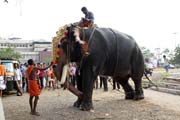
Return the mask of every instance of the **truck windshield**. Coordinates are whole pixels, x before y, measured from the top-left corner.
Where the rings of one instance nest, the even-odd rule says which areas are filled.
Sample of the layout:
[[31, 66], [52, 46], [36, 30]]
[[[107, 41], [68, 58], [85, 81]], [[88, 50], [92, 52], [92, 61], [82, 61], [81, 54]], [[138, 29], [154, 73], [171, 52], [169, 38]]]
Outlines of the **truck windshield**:
[[6, 71], [7, 72], [14, 72], [13, 69], [14, 71], [13, 67], [13, 63], [9, 62], [4, 62], [1, 64], [5, 65]]

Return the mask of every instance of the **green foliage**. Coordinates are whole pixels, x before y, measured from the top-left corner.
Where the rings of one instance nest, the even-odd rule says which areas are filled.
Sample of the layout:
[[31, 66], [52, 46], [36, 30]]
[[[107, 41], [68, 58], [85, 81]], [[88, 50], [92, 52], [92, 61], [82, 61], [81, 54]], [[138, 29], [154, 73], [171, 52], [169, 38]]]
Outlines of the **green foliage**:
[[173, 59], [170, 61], [175, 64], [180, 65], [180, 45], [178, 45], [175, 50], [175, 54]]
[[163, 52], [164, 54], [168, 54], [170, 51], [167, 47]]
[[21, 54], [17, 52], [16, 52], [11, 48], [1, 48], [0, 51], [0, 58], [3, 59], [1, 58], [6, 59], [12, 59], [19, 60], [21, 58]]
[[153, 52], [152, 54], [150, 50], [144, 47], [141, 47], [141, 50], [143, 54], [144, 58], [150, 58], [154, 56]]

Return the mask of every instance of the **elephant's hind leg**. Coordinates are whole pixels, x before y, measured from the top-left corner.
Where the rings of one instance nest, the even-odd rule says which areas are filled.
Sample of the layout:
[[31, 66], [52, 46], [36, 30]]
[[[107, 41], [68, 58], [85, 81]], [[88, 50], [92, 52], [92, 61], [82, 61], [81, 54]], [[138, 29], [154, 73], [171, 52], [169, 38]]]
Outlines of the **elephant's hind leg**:
[[135, 86], [135, 93], [134, 100], [137, 100], [144, 99], [144, 95], [142, 87], [142, 78], [140, 77], [136, 78], [132, 78], [134, 82]]
[[114, 79], [121, 84], [125, 92], [125, 99], [134, 99], [134, 90], [133, 89], [128, 82], [129, 77], [119, 78], [121, 77], [114, 77], [116, 78], [112, 78]]

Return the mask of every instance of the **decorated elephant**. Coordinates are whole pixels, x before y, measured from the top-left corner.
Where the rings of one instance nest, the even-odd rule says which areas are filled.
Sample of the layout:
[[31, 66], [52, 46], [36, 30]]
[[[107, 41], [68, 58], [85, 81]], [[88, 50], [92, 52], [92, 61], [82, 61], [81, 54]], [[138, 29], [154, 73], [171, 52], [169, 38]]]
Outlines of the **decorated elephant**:
[[[83, 110], [88, 110], [93, 109], [92, 97], [94, 81], [95, 81], [98, 75], [112, 76], [114, 80], [115, 80], [121, 84], [125, 92], [125, 99], [132, 99], [137, 100], [144, 99], [144, 96], [142, 86], [142, 78], [144, 71], [144, 61], [143, 56], [140, 49], [134, 39], [130, 36], [110, 28], [79, 28], [75, 26], [71, 25], [67, 28], [67, 34], [66, 38], [61, 41], [61, 47], [62, 51], [61, 59], [58, 64], [58, 69], [62, 69], [63, 65], [67, 64], [67, 62], [77, 62], [79, 65], [79, 70], [78, 74], [77, 86], [78, 90], [83, 93], [81, 97], [78, 97], [77, 101], [73, 104]], [[128, 82], [129, 78], [133, 79], [135, 91]], [[62, 74], [59, 72], [55, 74]]]

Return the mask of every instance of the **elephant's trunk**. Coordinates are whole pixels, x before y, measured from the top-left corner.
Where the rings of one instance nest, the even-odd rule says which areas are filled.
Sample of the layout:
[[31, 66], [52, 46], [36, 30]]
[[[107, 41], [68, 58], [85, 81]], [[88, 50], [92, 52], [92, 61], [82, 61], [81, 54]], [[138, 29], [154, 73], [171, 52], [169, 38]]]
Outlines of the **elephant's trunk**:
[[60, 81], [61, 79], [61, 77], [63, 65], [61, 58], [60, 60], [59, 58], [58, 63], [55, 69], [54, 68], [54, 73], [56, 77], [56, 79]]
[[75, 85], [73, 85], [68, 81], [67, 80], [64, 84], [65, 89], [66, 88], [75, 95], [79, 98], [82, 99], [83, 97], [83, 93], [76, 88], [73, 86]]
[[81, 99], [83, 97], [83, 93], [73, 86], [67, 79], [69, 69], [68, 64], [63, 65], [63, 64], [62, 60], [59, 60], [58, 63], [57, 68], [56, 66], [55, 74], [57, 78], [57, 80], [60, 80], [62, 85], [65, 87], [63, 88], [66, 88], [75, 95], [79, 98]]

